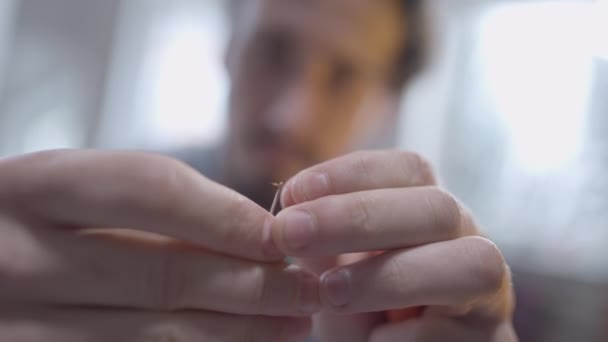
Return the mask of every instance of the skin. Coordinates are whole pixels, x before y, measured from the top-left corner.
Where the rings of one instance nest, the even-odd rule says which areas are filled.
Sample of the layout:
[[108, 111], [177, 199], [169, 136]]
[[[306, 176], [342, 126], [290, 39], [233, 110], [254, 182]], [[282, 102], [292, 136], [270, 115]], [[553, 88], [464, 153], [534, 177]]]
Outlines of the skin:
[[[314, 317], [314, 332], [318, 341], [516, 341], [510, 322], [514, 304], [508, 267], [496, 245], [482, 237], [471, 215], [458, 200], [438, 187], [431, 166], [415, 154], [391, 150], [360, 152], [335, 158], [363, 146], [384, 146], [394, 132], [401, 91], [390, 86], [388, 81], [398, 52], [409, 33], [401, 29], [402, 14], [393, 0], [336, 0], [332, 1], [254, 0], [240, 6], [234, 19], [234, 36], [227, 54], [227, 65], [233, 84], [228, 166], [233, 178], [241, 181], [239, 188], [259, 202], [269, 203], [272, 187], [258, 188], [276, 180], [289, 179], [283, 192], [282, 202], [284, 209], [273, 227], [273, 240], [285, 254], [299, 257], [299, 264], [321, 275], [321, 299], [325, 310]], [[424, 306], [422, 318], [402, 323], [387, 324], [385, 310]], [[334, 289], [330, 274], [348, 274], [350, 288]], [[330, 296], [332, 287], [347, 305], [335, 305]], [[307, 213], [313, 228], [304, 229], [302, 213]]]
[[405, 33], [399, 30], [401, 17], [394, 1], [344, 0], [331, 1], [265, 0], [241, 1], [233, 30], [233, 37], [226, 56], [226, 62], [232, 83], [230, 102], [230, 133], [228, 139], [226, 182], [259, 202], [269, 205], [272, 193], [266, 185], [274, 181], [285, 180], [304, 168], [351, 151], [355, 148], [379, 143], [378, 136], [392, 137], [398, 101], [397, 93], [386, 84]]
[[[314, 333], [318, 341], [346, 340], [351, 341], [517, 341], [511, 325], [513, 302], [510, 273], [501, 253], [494, 243], [482, 237], [469, 211], [454, 197], [437, 186], [431, 167], [419, 156], [409, 152], [385, 150], [357, 152], [314, 166], [301, 172], [287, 182], [282, 195], [282, 203], [287, 209], [278, 214], [273, 230], [273, 241], [288, 255], [299, 256], [298, 264], [321, 274], [320, 294], [323, 311], [314, 317]], [[421, 317], [401, 322], [387, 322], [385, 311], [423, 306]]]
[[[412, 153], [392, 150], [349, 152], [365, 146], [382, 146], [395, 125], [399, 93], [387, 83], [399, 44], [407, 33], [398, 30], [399, 15], [392, 0], [247, 0], [238, 15], [226, 62], [233, 86], [230, 107], [230, 130], [226, 152], [226, 185], [219, 185], [174, 159], [143, 153], [76, 150], [44, 152], [0, 160], [0, 341], [282, 341], [301, 340], [312, 331], [319, 341], [516, 341], [510, 322], [513, 304], [510, 273], [498, 248], [482, 236], [470, 213], [454, 197], [438, 187], [431, 168], [423, 158]], [[266, 199], [272, 196], [270, 181], [288, 179], [281, 198], [284, 209], [276, 217], [267, 212]], [[410, 307], [424, 307], [422, 317], [400, 322], [387, 322], [385, 311]], [[284, 264], [285, 255], [296, 256], [298, 266]]]
[[50, 151], [0, 161], [0, 334], [2, 341], [199, 341], [285, 341], [292, 337], [305, 336], [309, 328], [308, 316], [319, 309], [318, 277], [298, 267], [284, 265], [282, 255], [270, 242], [270, 226], [274, 219], [268, 212], [240, 194], [212, 182], [180, 162], [165, 157], [136, 153], [87, 151]]

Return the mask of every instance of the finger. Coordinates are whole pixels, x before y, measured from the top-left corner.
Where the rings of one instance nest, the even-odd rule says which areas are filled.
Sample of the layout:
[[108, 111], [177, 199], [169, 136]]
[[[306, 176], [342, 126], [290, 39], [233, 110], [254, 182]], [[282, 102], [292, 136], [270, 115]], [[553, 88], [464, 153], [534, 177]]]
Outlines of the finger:
[[383, 325], [375, 329], [370, 336], [369, 342], [398, 342], [405, 341], [428, 342], [516, 342], [517, 340], [514, 335], [512, 329], [509, 333], [507, 325], [498, 327], [494, 325], [476, 326], [467, 325], [462, 322], [455, 320], [443, 318], [426, 318], [399, 323]]
[[185, 342], [204, 341], [265, 341], [286, 341], [306, 336], [311, 326], [308, 319], [275, 318], [260, 316], [238, 316], [207, 312], [194, 312], [164, 313], [111, 310], [80, 309], [46, 310], [22, 308], [20, 312], [6, 311], [0, 312], [0, 340], [20, 342], [104, 342], [109, 341], [126, 342], [173, 341]]
[[281, 201], [284, 208], [300, 203], [313, 200], [324, 196], [376, 189], [388, 188], [424, 186], [436, 184], [436, 180], [429, 163], [416, 153], [394, 150], [389, 151], [365, 151], [352, 153], [312, 167], [301, 172], [287, 182], [282, 192]]
[[2, 180], [0, 187], [0, 206], [14, 208], [56, 223], [72, 226], [131, 228], [165, 235], [188, 241], [216, 251], [258, 260], [279, 260], [283, 258], [270, 243], [269, 234], [264, 232], [265, 222], [270, 222], [272, 215], [243, 196], [205, 178], [184, 164], [163, 156], [129, 152], [75, 151], [43, 152], [0, 161], [0, 173]]
[[[363, 341], [367, 341], [367, 337], [374, 326], [381, 324], [385, 319], [384, 312], [346, 315], [336, 314], [327, 310], [323, 310], [313, 316], [313, 340], [317, 342], [347, 341], [352, 342]], [[373, 253], [351, 253], [332, 257], [314, 258], [296, 258], [295, 262], [307, 269], [320, 274], [329, 269], [333, 268], [337, 265], [344, 265], [351, 264], [369, 257]]]
[[18, 229], [5, 226], [0, 239], [0, 301], [38, 303], [52, 305], [113, 307], [170, 311], [190, 309], [205, 310], [239, 314], [260, 314], [278, 316], [310, 315], [319, 309], [318, 276], [297, 267], [283, 264], [260, 263], [231, 257], [160, 240], [137, 244], [133, 241], [101, 240], [64, 231], [52, 231], [48, 229]]
[[373, 328], [383, 323], [383, 313], [342, 315], [328, 312], [323, 312], [313, 316], [313, 330], [312, 334], [314, 342], [331, 342], [338, 341], [361, 342], [369, 342], [368, 337]]
[[276, 245], [288, 255], [302, 256], [321, 255], [333, 255], [344, 253], [383, 250], [415, 246], [452, 239], [477, 233], [473, 220], [468, 213], [453, 196], [435, 187], [406, 188], [374, 190], [320, 198], [288, 208], [278, 214], [272, 229], [272, 234]]
[[467, 237], [423, 246], [403, 251], [389, 252], [323, 273], [321, 279], [320, 294], [323, 305], [336, 312], [342, 313], [383, 311], [418, 306], [472, 307], [485, 315], [502, 319], [508, 315], [508, 300], [506, 293], [510, 288], [510, 277], [503, 256], [494, 244], [482, 237]]

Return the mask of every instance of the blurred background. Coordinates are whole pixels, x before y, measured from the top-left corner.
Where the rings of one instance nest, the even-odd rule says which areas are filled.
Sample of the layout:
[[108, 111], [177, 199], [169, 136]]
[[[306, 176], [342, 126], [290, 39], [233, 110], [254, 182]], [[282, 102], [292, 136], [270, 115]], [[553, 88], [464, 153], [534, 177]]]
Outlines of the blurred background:
[[[399, 147], [416, 150], [429, 158], [437, 166], [443, 183], [473, 209], [484, 228], [503, 250], [512, 267], [518, 296], [517, 328], [522, 341], [608, 341], [608, 134], [608, 1], [585, 1], [429, 0], [428, 6], [432, 24], [432, 52], [429, 66], [406, 91]], [[226, 98], [229, 84], [223, 68], [223, 54], [228, 32], [222, 0], [0, 0], [0, 157], [43, 149], [67, 147], [162, 149], [211, 145], [221, 140], [225, 131]]]

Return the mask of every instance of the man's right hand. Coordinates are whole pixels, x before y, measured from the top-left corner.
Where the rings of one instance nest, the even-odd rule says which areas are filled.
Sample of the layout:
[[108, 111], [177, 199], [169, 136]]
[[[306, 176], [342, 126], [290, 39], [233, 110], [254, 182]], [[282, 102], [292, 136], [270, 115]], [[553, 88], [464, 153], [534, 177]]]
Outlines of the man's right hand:
[[64, 342], [117, 341], [273, 341], [305, 336], [309, 327], [308, 316], [319, 309], [318, 277], [282, 262], [284, 256], [272, 245], [269, 232], [272, 215], [246, 198], [201, 176], [186, 166], [167, 157], [138, 153], [88, 151], [51, 151], [0, 160], [0, 341], [59, 341]]

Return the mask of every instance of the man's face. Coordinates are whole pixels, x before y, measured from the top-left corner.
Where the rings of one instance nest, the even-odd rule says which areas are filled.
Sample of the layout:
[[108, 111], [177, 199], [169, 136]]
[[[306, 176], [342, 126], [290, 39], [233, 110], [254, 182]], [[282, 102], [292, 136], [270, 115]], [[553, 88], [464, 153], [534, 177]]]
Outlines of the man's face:
[[243, 181], [258, 182], [287, 179], [301, 169], [360, 147], [370, 146], [387, 133], [386, 127], [394, 126], [397, 97], [387, 82], [403, 40], [401, 21], [403, 17], [395, 0], [242, 0], [233, 27], [235, 31], [226, 59], [232, 85], [230, 104], [229, 163]]

